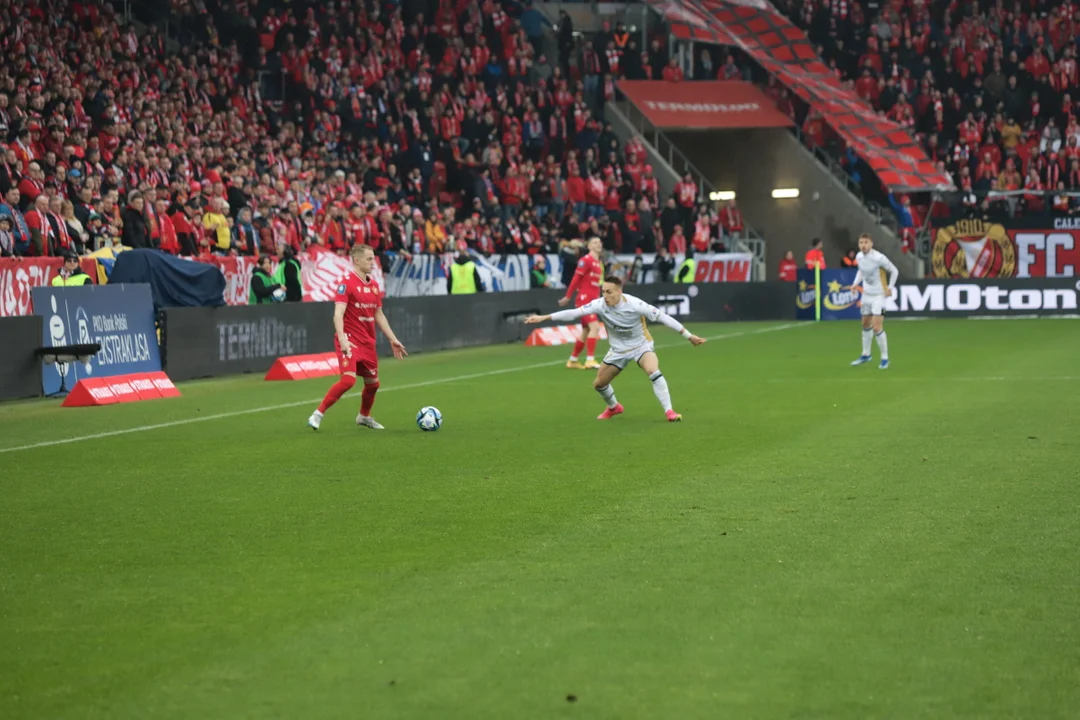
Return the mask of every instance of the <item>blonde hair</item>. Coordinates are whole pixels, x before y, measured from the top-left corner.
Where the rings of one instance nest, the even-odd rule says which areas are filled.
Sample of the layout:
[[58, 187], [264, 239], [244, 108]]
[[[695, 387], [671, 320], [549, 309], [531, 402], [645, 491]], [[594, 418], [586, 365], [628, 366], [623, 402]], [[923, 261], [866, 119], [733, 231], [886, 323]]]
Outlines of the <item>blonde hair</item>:
[[354, 259], [358, 259], [364, 256], [368, 252], [375, 253], [372, 247], [366, 244], [358, 244], [353, 247], [350, 252], [350, 257]]

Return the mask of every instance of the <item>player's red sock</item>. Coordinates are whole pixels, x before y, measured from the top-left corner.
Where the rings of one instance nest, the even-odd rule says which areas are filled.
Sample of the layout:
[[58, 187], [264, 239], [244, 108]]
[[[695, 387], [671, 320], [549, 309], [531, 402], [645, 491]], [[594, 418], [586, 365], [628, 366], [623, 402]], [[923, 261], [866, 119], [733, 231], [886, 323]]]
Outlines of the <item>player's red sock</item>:
[[585, 342], [579, 339], [575, 342], [571, 358], [575, 359], [579, 357], [582, 352], [585, 348]]
[[586, 342], [587, 346], [587, 358], [594, 358], [598, 338], [594, 337], [588, 337]]
[[362, 394], [360, 414], [366, 417], [370, 417], [370, 413], [375, 401], [376, 394], [380, 386], [379, 381], [371, 384], [365, 384], [363, 388]]
[[342, 375], [339, 379], [329, 390], [318, 408], [318, 412], [324, 413], [355, 385], [357, 377], [349, 375]]

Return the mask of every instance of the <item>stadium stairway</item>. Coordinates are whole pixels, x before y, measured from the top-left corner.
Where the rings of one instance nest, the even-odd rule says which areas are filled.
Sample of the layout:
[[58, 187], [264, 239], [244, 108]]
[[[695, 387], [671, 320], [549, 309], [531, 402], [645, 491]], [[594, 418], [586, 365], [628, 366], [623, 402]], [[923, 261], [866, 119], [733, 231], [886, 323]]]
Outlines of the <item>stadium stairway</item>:
[[[634, 135], [640, 136], [644, 144], [648, 161], [652, 166], [660, 187], [661, 197], [669, 197], [674, 191], [675, 185], [685, 173], [690, 172], [699, 190], [699, 198], [708, 198], [717, 190], [707, 175], [699, 170], [677, 146], [661, 131], [652, 127], [626, 102], [607, 102], [604, 109], [604, 120], [611, 123], [615, 134], [623, 145]], [[770, 279], [772, 274], [768, 272], [765, 240], [750, 224], [756, 222], [743, 210], [744, 231], [735, 241], [732, 251], [751, 253], [754, 257], [752, 279], [756, 281]], [[635, 114], [641, 119], [637, 124], [629, 118]], [[639, 127], [643, 123], [648, 127]]]
[[[734, 190], [747, 227], [753, 227], [740, 250], [752, 250], [762, 266], [760, 279], [770, 278], [785, 253], [790, 250], [800, 262], [813, 237], [823, 239], [827, 257], [838, 261], [848, 250], [856, 247], [859, 233], [871, 232], [879, 249], [895, 261], [903, 276], [923, 277], [923, 262], [915, 256], [901, 252], [901, 243], [895, 232], [848, 187], [846, 177], [839, 177], [804, 146], [796, 135], [782, 129], [753, 129], [716, 132], [665, 132], [657, 129], [629, 102], [607, 103], [605, 118], [612, 122], [616, 133], [624, 143], [632, 132], [642, 136], [664, 193], [670, 193], [682, 172], [691, 171], [705, 198], [717, 190]], [[800, 188], [800, 198], [792, 200], [777, 200], [770, 197], [773, 188]]]

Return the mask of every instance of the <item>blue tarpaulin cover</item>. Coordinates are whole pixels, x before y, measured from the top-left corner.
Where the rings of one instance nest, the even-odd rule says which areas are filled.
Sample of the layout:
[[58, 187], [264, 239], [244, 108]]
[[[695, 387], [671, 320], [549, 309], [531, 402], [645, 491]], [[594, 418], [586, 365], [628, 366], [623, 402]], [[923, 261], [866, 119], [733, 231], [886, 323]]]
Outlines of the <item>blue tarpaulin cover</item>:
[[208, 307], [224, 305], [225, 278], [218, 268], [212, 265], [178, 258], [157, 250], [145, 249], [132, 249], [118, 254], [108, 280], [110, 284], [133, 283], [148, 283], [151, 287], [155, 311], [167, 307]]

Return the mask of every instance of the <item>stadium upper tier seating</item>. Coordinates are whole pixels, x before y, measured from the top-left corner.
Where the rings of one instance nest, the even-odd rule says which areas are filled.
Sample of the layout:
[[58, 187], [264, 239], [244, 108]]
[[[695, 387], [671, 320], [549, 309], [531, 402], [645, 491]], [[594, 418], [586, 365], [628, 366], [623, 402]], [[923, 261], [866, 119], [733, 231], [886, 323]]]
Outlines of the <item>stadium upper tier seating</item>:
[[[930, 157], [953, 176], [962, 203], [970, 208], [1006, 214], [1051, 211], [1062, 213], [1076, 212], [1079, 198], [1057, 198], [1048, 192], [1080, 189], [1080, 136], [1077, 52], [1080, 7], [1070, 3], [1040, 1], [963, 3], [902, 0], [878, 3], [837, 1], [777, 0], [776, 7], [805, 30], [836, 73], [873, 106], [917, 134]], [[991, 203], [987, 196], [990, 191], [1031, 191]], [[905, 209], [896, 207], [903, 223]]]
[[[631, 251], [696, 242], [700, 248], [723, 247], [725, 236], [743, 229], [735, 207], [698, 214], [698, 188], [680, 187], [679, 201], [661, 197], [640, 148], [620, 147], [570, 55], [577, 48], [562, 48], [562, 58], [544, 56], [539, 12], [507, 2], [464, 0], [378, 6], [375, 2], [173, 1], [167, 38], [159, 28], [124, 24], [112, 6], [93, 1], [5, 0], [0, 23], [0, 158], [0, 189], [6, 199], [0, 214], [19, 215], [13, 229], [26, 228], [35, 240], [2, 244], [3, 252], [27, 255], [89, 250], [110, 243], [158, 247], [174, 253], [280, 253], [284, 247], [319, 241], [339, 250], [363, 241], [382, 251], [439, 252], [468, 247], [484, 252], [554, 251], [562, 241], [598, 233], [609, 248]], [[604, 54], [603, 67], [617, 72], [618, 58]], [[609, 77], [595, 95], [611, 90]]]

